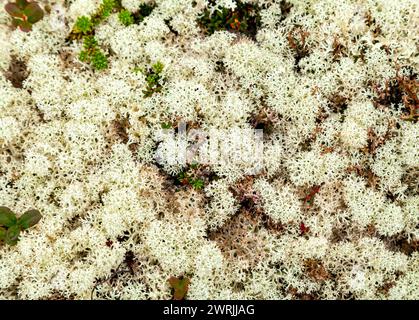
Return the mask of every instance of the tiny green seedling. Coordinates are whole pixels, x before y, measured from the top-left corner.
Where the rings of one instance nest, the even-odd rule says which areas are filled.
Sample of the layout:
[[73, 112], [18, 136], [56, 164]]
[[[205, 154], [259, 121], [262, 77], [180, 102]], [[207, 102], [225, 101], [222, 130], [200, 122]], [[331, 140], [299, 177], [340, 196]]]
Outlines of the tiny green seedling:
[[21, 217], [17, 218], [15, 213], [6, 207], [2, 206], [0, 209], [0, 241], [4, 241], [5, 243], [12, 246], [17, 244], [18, 239], [19, 241], [20, 232], [29, 228], [35, 225], [39, 222], [42, 217], [38, 210], [29, 210], [24, 213]]
[[108, 60], [106, 56], [101, 51], [98, 51], [94, 52], [91, 58], [91, 63], [92, 67], [96, 70], [102, 70], [107, 68], [108, 66]]
[[86, 16], [82, 16], [77, 18], [74, 28], [74, 32], [77, 33], [83, 34], [87, 34], [92, 31], [93, 25], [93, 24], [90, 18]]
[[191, 172], [191, 170], [195, 170], [199, 167], [197, 163], [192, 163], [187, 171], [183, 171], [178, 174], [176, 178], [177, 183], [181, 185], [188, 186], [188, 185], [193, 187], [193, 188], [197, 190], [201, 190], [204, 186], [204, 180], [198, 177], [193, 177], [197, 175], [197, 174], [193, 172]]
[[90, 17], [88, 16], [82, 16], [78, 17], [72, 31], [69, 36], [70, 39], [79, 39], [84, 36], [94, 33], [94, 28], [108, 17], [109, 17], [112, 12], [115, 7], [116, 9], [117, 3], [113, 0], [103, 0], [103, 1], [98, 10], [95, 14]]
[[185, 277], [177, 278], [172, 276], [168, 280], [171, 286], [174, 291], [173, 296], [173, 300], [183, 300], [185, 297], [187, 293], [189, 287], [190, 281], [189, 279]]
[[162, 129], [171, 129], [172, 127], [171, 123], [162, 123], [161, 125]]
[[203, 188], [204, 186], [204, 182], [203, 180], [198, 178], [199, 179], [191, 179], [190, 182], [191, 186], [195, 189], [199, 190]]
[[142, 73], [143, 71], [143, 69], [137, 66], [135, 66], [132, 71], [135, 73]]
[[125, 9], [124, 9], [120, 11], [118, 16], [119, 20], [123, 25], [128, 26], [134, 23], [134, 18], [131, 13], [131, 12]]
[[32, 25], [40, 20], [44, 17], [44, 13], [40, 6], [35, 2], [30, 2], [26, 0], [18, 0], [14, 3], [10, 2], [5, 5], [5, 9], [13, 19], [12, 22], [13, 26], [17, 27], [24, 32], [28, 32], [32, 30]]
[[161, 74], [163, 70], [163, 64], [159, 61], [154, 64], [151, 67], [146, 73], [146, 78], [147, 86], [145, 90], [143, 90], [144, 97], [148, 97], [152, 96], [155, 92], [161, 92], [162, 88], [162, 76]]
[[79, 57], [80, 61], [90, 63], [95, 70], [102, 70], [108, 68], [108, 60], [104, 53], [100, 49], [96, 40], [93, 36], [85, 36], [83, 46], [84, 50], [80, 51]]

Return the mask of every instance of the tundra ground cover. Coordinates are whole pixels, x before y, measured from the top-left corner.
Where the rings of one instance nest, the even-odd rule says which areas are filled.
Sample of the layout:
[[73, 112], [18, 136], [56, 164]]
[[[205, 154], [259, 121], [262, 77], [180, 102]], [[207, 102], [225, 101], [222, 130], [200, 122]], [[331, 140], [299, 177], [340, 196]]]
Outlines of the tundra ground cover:
[[[0, 13], [0, 206], [17, 213], [38, 212], [30, 228], [20, 228], [8, 212], [0, 224], [0, 299], [419, 299], [418, 92], [418, 3], [414, 0], [241, 0], [81, 0], [3, 1]], [[3, 241], [9, 228], [19, 230], [18, 241], [10, 234], [9, 245]]]

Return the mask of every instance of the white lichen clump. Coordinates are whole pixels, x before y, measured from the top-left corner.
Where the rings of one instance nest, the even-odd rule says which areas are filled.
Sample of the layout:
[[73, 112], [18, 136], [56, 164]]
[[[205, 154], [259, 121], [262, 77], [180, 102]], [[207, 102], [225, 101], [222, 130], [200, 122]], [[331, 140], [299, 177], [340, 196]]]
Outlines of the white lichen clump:
[[[108, 59], [108, 67], [100, 71], [77, 59], [84, 44], [67, 39], [78, 17], [94, 15], [103, 1], [61, 0], [27, 33], [9, 28], [12, 19], [0, 8], [0, 202], [18, 213], [34, 207], [43, 214], [40, 223], [22, 233], [16, 247], [0, 243], [0, 299], [171, 299], [170, 277], [186, 277], [191, 281], [186, 299], [419, 299], [419, 269], [418, 118], [408, 119], [406, 86], [400, 86], [397, 100], [388, 89], [400, 77], [411, 80], [417, 100], [419, 2], [412, 0], [287, 0], [288, 11], [275, 0], [241, 1], [259, 7], [260, 23], [253, 34], [231, 29], [205, 33], [199, 21], [205, 10], [239, 9], [237, 0], [121, 0], [122, 6], [131, 12], [140, 12], [145, 4], [153, 8], [150, 14], [128, 27], [120, 23], [116, 10], [95, 28], [95, 37]], [[193, 142], [177, 140], [175, 127], [183, 121], [189, 129], [201, 129], [219, 141], [231, 141], [246, 154], [244, 162], [200, 163], [196, 167], [171, 161], [177, 150]], [[162, 64], [160, 89], [146, 96], [150, 80], [146, 73], [158, 62]], [[257, 149], [253, 144], [253, 129], [263, 129], [263, 149]], [[162, 141], [161, 126], [168, 126], [170, 139]], [[204, 143], [203, 148], [210, 156], [219, 151]]]

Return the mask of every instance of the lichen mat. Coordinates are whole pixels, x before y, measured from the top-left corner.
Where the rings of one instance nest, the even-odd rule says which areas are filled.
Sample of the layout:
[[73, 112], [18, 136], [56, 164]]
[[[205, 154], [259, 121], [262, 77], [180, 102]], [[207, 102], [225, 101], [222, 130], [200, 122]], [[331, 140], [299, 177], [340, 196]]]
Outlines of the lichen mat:
[[[183, 0], [100, 0], [12, 1], [2, 1], [0, 17], [0, 205], [16, 215], [5, 213], [0, 228], [0, 299], [415, 299], [419, 299], [418, 97], [418, 2], [414, 0], [289, 0], [285, 1]], [[20, 214], [37, 209], [36, 223], [27, 228], [18, 226]]]

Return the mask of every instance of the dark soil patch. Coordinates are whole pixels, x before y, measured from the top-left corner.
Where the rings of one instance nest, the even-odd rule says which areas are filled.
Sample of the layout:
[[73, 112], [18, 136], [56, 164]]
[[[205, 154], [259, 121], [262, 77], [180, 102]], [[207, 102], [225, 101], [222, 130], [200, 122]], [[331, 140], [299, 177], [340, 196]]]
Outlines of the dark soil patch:
[[28, 77], [29, 73], [27, 69], [26, 63], [21, 60], [19, 60], [17, 56], [13, 55], [12, 55], [8, 70], [4, 72], [5, 77], [12, 83], [13, 87], [21, 89], [22, 87], [23, 89], [23, 84], [24, 80]]

